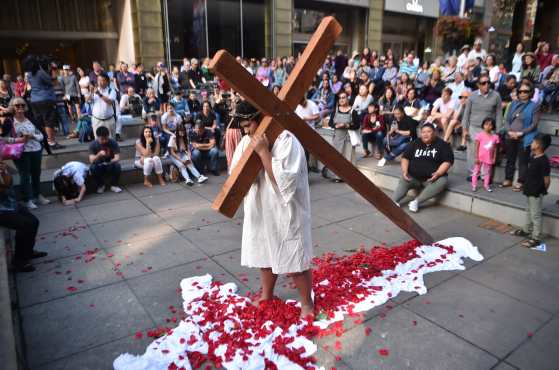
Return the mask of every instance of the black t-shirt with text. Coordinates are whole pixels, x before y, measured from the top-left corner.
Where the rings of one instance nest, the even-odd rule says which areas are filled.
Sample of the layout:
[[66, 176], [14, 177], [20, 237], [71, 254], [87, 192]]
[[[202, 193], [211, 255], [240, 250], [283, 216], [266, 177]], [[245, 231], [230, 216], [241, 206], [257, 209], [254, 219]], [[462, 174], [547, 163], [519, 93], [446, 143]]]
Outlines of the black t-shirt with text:
[[545, 154], [541, 156], [536, 158], [532, 157], [529, 162], [523, 186], [523, 191], [524, 195], [529, 196], [538, 197], [541, 195], [546, 195], [547, 193], [544, 182], [544, 177], [550, 176], [550, 169], [551, 171], [549, 160]]
[[454, 154], [449, 144], [440, 138], [437, 137], [432, 144], [425, 144], [420, 138], [415, 140], [408, 145], [403, 155], [403, 157], [409, 160], [409, 164], [408, 171], [410, 176], [420, 181], [424, 181], [430, 178], [443, 162], [449, 162], [452, 164], [454, 161]]
[[113, 139], [109, 139], [107, 143], [102, 145], [96, 139], [91, 143], [89, 147], [89, 153], [93, 155], [98, 154], [101, 150], [105, 151], [107, 155], [101, 158], [94, 163], [110, 162], [113, 159], [115, 155], [120, 153], [120, 148], [117, 142]]

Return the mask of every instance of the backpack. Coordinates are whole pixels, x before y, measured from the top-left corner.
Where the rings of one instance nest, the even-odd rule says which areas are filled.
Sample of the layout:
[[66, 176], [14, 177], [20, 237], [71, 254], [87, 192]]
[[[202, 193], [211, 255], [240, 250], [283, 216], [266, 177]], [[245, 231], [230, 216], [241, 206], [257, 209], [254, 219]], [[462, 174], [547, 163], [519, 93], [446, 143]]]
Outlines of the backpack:
[[142, 115], [143, 106], [143, 102], [140, 98], [136, 96], [129, 97], [130, 113], [133, 117], [138, 117]]
[[92, 126], [91, 117], [89, 116], [82, 116], [78, 122], [78, 128], [79, 126], [78, 133], [79, 140], [81, 143], [88, 142], [94, 140], [94, 135]]

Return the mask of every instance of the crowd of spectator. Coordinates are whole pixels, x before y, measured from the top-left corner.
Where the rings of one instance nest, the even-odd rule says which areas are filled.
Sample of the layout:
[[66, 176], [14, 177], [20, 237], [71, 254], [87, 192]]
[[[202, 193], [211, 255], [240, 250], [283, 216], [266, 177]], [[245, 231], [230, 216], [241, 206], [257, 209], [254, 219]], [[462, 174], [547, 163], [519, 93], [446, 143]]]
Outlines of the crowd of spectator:
[[[477, 39], [472, 47], [465, 44], [457, 54], [423, 61], [409, 51], [398, 61], [389, 49], [383, 55], [367, 48], [348, 56], [339, 51], [326, 59], [296, 110], [297, 115], [314, 128], [323, 127], [333, 130], [332, 145], [350, 161], [355, 162], [355, 148], [361, 146], [363, 157], [375, 157], [380, 168], [401, 156], [402, 177], [393, 198], [398, 205], [412, 187], [421, 191], [409, 204], [409, 209], [416, 213], [422, 204], [445, 190], [448, 172], [454, 161], [454, 151], [466, 151], [472, 191], [477, 191], [478, 177], [482, 175], [484, 190], [491, 192], [493, 167], [504, 153], [506, 160], [506, 180], [498, 185], [522, 192], [532, 154], [531, 145], [537, 133], [541, 111], [557, 110], [559, 103], [559, 56], [551, 54], [548, 43], [540, 42], [534, 52], [526, 52], [520, 43], [511, 61], [501, 61], [484, 50], [482, 41]], [[236, 104], [243, 98], [209, 71], [209, 59], [184, 58], [180, 65], [168, 66], [162, 61], [147, 71], [141, 63], [130, 65], [124, 61], [106, 68], [94, 60], [90, 68], [62, 64], [43, 58], [30, 56], [24, 61], [25, 73], [13, 80], [6, 74], [0, 82], [0, 133], [3, 145], [23, 145], [22, 152], [13, 158], [20, 176], [22, 199], [27, 210], [49, 202], [39, 191], [43, 150], [48, 154], [64, 148], [56, 139], [64, 136], [69, 140], [89, 141], [89, 163], [69, 162], [56, 172], [53, 184], [63, 204], [74, 204], [81, 201], [86, 191], [87, 176], [93, 177], [97, 193], [120, 191], [120, 145], [124, 126], [143, 121], [145, 125], [135, 143], [134, 165], [143, 171], [145, 187], [153, 186], [150, 178], [154, 173], [160, 186], [182, 179], [189, 185], [207, 182], [207, 174], [219, 175], [219, 154], [224, 150], [229, 167], [234, 151], [243, 134], [235, 115]], [[237, 63], [277, 95], [294, 67], [297, 57], [259, 59], [237, 58]], [[325, 167], [321, 174], [337, 182], [343, 181]], [[513, 184], [517, 160], [519, 169], [518, 181]]]

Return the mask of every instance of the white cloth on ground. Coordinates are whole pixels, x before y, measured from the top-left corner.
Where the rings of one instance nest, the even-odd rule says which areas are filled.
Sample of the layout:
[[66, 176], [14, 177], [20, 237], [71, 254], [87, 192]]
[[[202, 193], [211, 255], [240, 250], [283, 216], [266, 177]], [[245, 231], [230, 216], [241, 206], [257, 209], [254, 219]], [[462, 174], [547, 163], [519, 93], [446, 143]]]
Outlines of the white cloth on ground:
[[[272, 149], [272, 168], [278, 186], [279, 194], [275, 190], [271, 181], [263, 169], [244, 198], [244, 216], [241, 257], [241, 265], [250, 267], [263, 268], [271, 268], [274, 274], [294, 273], [308, 270], [311, 266], [312, 252], [310, 198], [306, 160], [303, 147], [295, 137], [285, 129], [277, 138]], [[234, 168], [240, 159], [244, 150], [249, 146], [251, 138], [247, 135], [241, 141], [237, 147], [233, 156], [231, 168]]]

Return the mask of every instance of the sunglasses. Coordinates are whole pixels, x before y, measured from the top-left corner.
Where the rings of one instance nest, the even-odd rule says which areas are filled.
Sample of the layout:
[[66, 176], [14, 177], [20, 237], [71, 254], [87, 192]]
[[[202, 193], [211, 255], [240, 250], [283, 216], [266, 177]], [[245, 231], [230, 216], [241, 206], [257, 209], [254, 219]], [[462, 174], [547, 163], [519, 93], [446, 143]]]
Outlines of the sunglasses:
[[460, 96], [459, 99], [465, 99], [468, 97], [466, 96]]
[[479, 85], [485, 85], [489, 84], [489, 81], [479, 81]]
[[14, 107], [19, 108], [25, 108], [25, 104], [15, 104]]
[[524, 93], [528, 94], [532, 91], [528, 90], [521, 90], [517, 91], [520, 93]]
[[339, 97], [340, 101], [342, 99], [347, 99], [347, 97], [345, 96], [341, 96]]

